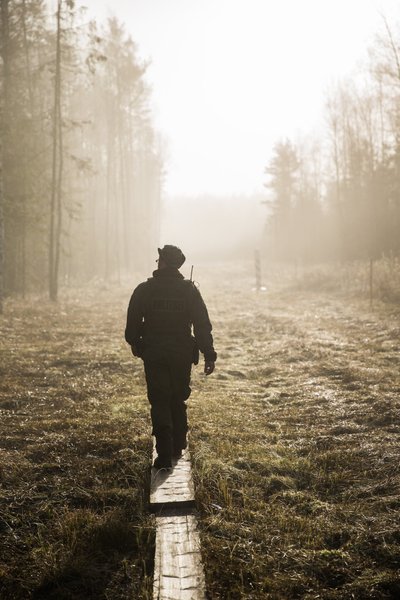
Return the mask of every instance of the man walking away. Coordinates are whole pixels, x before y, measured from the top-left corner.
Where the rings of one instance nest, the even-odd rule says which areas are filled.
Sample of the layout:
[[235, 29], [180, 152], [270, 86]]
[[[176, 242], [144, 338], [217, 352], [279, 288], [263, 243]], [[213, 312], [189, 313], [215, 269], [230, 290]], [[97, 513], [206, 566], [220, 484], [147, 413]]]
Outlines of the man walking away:
[[172, 245], [166, 245], [159, 250], [158, 268], [149, 279], [137, 286], [131, 297], [128, 309], [125, 339], [130, 344], [133, 355], [143, 359], [147, 386], [147, 393], [151, 408], [152, 432], [156, 439], [157, 456], [153, 466], [158, 469], [168, 469], [172, 467], [172, 459], [179, 459], [187, 445], [187, 433], [188, 429], [186, 401], [191, 394], [190, 383], [191, 365], [199, 362], [199, 350], [205, 355], [204, 373], [209, 376], [214, 370], [217, 356], [213, 346], [212, 328], [207, 309], [199, 291], [191, 281], [184, 278], [179, 269], [185, 261], [185, 257], [180, 249]]

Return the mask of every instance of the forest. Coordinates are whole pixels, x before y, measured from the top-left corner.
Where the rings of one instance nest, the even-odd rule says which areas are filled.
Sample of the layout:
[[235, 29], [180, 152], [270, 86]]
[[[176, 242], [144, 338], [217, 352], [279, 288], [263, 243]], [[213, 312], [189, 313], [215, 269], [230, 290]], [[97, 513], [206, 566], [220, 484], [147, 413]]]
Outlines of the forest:
[[265, 251], [269, 260], [304, 265], [316, 264], [335, 265], [339, 269], [344, 265], [367, 264], [372, 285], [374, 261], [379, 261], [380, 273], [379, 287], [385, 300], [399, 302], [400, 202], [400, 126], [399, 110], [400, 88], [400, 58], [399, 51], [400, 35], [397, 24], [390, 23], [382, 16], [381, 32], [370, 46], [361, 68], [331, 86], [326, 95], [322, 129], [302, 135], [297, 140], [281, 139], [275, 145], [272, 156], [265, 168], [266, 203], [269, 208], [265, 240]]
[[101, 25], [89, 20], [73, 0], [58, 1], [56, 15], [50, 12], [47, 4], [40, 0], [3, 0], [1, 4], [1, 106], [0, 279], [1, 299], [5, 295], [47, 292], [52, 299], [57, 299], [59, 285], [72, 281], [84, 283], [97, 278], [117, 280], [123, 270], [147, 266], [147, 257], [157, 238], [160, 200], [163, 173], [161, 152], [149, 109], [150, 89], [145, 81], [146, 63], [140, 59], [134, 42], [115, 17]]
[[[45, 292], [56, 300], [59, 284], [82, 284], [97, 279], [118, 281], [123, 273], [148, 269], [151, 250], [158, 242], [165, 168], [160, 137], [153, 125], [151, 111], [151, 91], [146, 80], [147, 63], [140, 58], [134, 41], [115, 17], [101, 24], [88, 20], [84, 9], [72, 1], [58, 2], [55, 16], [43, 0], [5, 1], [1, 3], [2, 63], [1, 75], [0, 298], [16, 293]], [[260, 177], [265, 186], [265, 229], [260, 243], [267, 263], [331, 266], [365, 262], [372, 273], [374, 261], [379, 261], [390, 283], [383, 284], [388, 300], [399, 300], [400, 204], [400, 123], [399, 113], [400, 76], [397, 26], [383, 18], [383, 27], [368, 51], [362, 69], [327, 89], [322, 130], [301, 135], [299, 139], [278, 139]]]

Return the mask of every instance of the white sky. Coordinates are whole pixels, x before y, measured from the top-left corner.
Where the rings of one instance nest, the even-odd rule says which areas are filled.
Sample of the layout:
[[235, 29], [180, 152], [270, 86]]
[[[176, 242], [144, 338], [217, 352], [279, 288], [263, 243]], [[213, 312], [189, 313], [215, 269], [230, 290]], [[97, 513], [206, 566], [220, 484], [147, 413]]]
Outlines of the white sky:
[[391, 20], [395, 15], [400, 21], [400, 3], [395, 0], [111, 0], [82, 0], [91, 13], [100, 19], [113, 14], [123, 21], [139, 47], [140, 57], [153, 60], [148, 72], [148, 81], [152, 84], [154, 112], [157, 125], [166, 139], [168, 148], [166, 191], [168, 195], [227, 194], [249, 194], [263, 190], [264, 169], [276, 140], [283, 137], [293, 137], [315, 129], [322, 114], [326, 90], [337, 78], [349, 73], [365, 55], [366, 49], [382, 26], [381, 11]]

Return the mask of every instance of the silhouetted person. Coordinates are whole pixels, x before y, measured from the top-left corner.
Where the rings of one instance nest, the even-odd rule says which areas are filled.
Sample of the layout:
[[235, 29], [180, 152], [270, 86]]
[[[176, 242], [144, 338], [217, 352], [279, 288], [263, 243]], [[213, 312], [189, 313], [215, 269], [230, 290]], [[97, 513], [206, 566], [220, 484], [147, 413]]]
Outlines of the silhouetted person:
[[148, 398], [151, 405], [152, 432], [156, 439], [157, 456], [153, 466], [159, 469], [172, 467], [172, 458], [179, 458], [187, 445], [186, 435], [188, 430], [186, 401], [191, 394], [190, 383], [191, 365], [199, 362], [199, 349], [204, 355], [205, 362], [204, 371], [207, 376], [214, 371], [217, 355], [213, 347], [212, 328], [206, 307], [199, 291], [190, 280], [186, 280], [178, 270], [185, 261], [185, 257], [180, 249], [170, 244], [159, 250], [158, 269], [153, 272], [153, 277], [142, 283], [134, 290], [129, 304], [125, 334], [126, 341], [130, 344], [133, 355], [143, 359], [147, 385]]

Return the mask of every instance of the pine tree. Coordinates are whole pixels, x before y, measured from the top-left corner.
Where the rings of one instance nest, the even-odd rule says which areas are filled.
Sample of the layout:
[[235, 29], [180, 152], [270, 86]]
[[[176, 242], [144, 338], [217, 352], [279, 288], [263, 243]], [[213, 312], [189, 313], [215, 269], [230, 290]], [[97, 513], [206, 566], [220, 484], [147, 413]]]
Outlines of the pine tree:
[[273, 157], [265, 169], [265, 173], [270, 177], [264, 186], [272, 191], [272, 198], [267, 202], [270, 209], [270, 214], [268, 220], [268, 225], [273, 242], [273, 246], [276, 257], [280, 259], [288, 259], [292, 257], [292, 251], [289, 243], [290, 237], [293, 231], [293, 211], [296, 195], [296, 175], [300, 165], [296, 150], [288, 139], [275, 145]]

